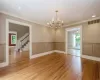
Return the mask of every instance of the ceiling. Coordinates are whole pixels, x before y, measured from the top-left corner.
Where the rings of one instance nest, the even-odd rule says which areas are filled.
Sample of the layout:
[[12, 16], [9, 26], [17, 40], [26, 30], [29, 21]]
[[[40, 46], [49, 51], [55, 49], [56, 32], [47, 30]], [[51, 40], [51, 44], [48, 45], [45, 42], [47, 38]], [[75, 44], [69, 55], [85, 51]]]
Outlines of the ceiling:
[[59, 10], [59, 14], [58, 14], [60, 19], [64, 21], [65, 24], [68, 24], [76, 22], [85, 20], [93, 18], [92, 17], [92, 15], [96, 15], [96, 17], [99, 17], [100, 15], [100, 0], [0, 0], [0, 11], [12, 14], [18, 16], [22, 18], [27, 19], [40, 24], [46, 25], [46, 23], [50, 21], [55, 15], [55, 10]]

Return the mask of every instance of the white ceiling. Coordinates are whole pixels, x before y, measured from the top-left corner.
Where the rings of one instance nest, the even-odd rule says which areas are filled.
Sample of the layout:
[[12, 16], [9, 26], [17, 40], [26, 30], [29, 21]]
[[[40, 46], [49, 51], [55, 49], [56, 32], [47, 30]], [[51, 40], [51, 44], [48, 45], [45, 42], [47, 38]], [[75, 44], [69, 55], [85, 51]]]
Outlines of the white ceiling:
[[0, 0], [0, 11], [6, 12], [11, 14], [16, 15], [25, 19], [31, 20], [31, 21], [46, 25], [46, 23], [52, 19], [55, 15], [55, 10], [59, 10], [59, 15], [60, 19], [62, 19], [63, 20], [65, 24], [67, 24], [80, 21], [90, 19], [92, 18], [92, 15], [96, 15], [97, 17], [100, 16], [100, 0]]

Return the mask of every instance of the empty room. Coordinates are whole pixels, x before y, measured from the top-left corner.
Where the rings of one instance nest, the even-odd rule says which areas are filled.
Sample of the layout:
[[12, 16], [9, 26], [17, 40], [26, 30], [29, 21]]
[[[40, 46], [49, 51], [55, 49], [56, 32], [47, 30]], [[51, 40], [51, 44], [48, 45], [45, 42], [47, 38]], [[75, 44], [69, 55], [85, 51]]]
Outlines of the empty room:
[[100, 80], [100, 8], [100, 0], [0, 0], [0, 80]]

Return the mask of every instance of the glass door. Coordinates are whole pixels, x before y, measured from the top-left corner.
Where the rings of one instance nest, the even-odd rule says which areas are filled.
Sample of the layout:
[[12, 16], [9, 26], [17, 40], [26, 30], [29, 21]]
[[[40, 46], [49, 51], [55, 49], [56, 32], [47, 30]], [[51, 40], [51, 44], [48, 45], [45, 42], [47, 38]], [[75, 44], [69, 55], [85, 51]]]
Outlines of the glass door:
[[78, 30], [75, 34], [75, 47], [76, 49], [80, 49], [80, 34]]

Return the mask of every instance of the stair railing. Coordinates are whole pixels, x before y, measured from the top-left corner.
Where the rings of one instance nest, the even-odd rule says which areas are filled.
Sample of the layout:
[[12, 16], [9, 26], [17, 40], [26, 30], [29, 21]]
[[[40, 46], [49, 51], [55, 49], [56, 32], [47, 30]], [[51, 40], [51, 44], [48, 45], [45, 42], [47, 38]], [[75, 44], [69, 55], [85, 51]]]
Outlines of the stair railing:
[[23, 49], [26, 45], [27, 43], [28, 45], [29, 39], [29, 34], [26, 36], [21, 40], [20, 41], [21, 47], [20, 45], [20, 50], [23, 51]]

